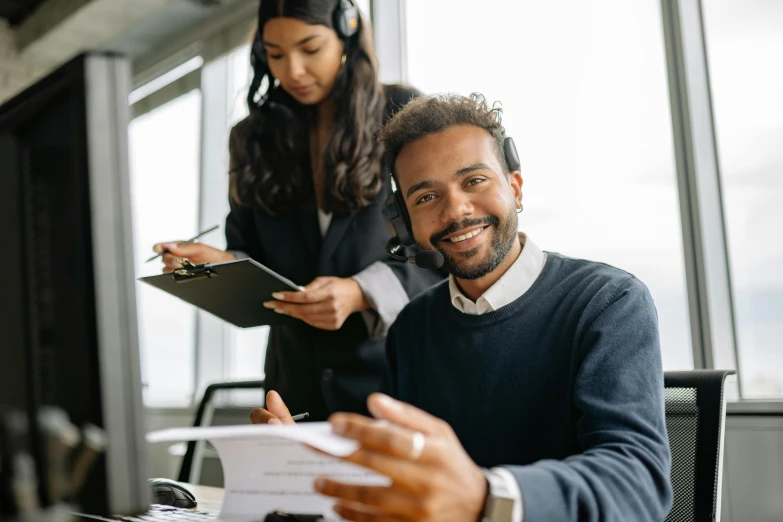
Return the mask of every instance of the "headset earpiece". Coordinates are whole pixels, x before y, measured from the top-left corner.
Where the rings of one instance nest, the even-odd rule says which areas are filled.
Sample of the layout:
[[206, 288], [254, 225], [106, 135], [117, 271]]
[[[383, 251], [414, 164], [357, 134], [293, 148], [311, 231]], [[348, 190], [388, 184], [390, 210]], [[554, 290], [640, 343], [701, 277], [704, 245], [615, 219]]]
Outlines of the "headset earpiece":
[[257, 31], [253, 42], [251, 47], [251, 51], [257, 63], [261, 63], [261, 62], [265, 63], [267, 61], [266, 56], [266, 51], [261, 35], [261, 30]]
[[353, 0], [340, 0], [338, 8], [334, 12], [333, 24], [336, 32], [342, 39], [347, 39], [356, 34], [359, 28], [359, 11]]
[[504, 153], [509, 172], [517, 171], [521, 170], [521, 163], [519, 157], [513, 138], [509, 137], [505, 137], [504, 142]]
[[396, 237], [400, 245], [405, 246], [412, 246], [415, 242], [413, 238], [412, 229], [407, 207], [399, 190], [395, 190], [387, 199], [384, 205], [382, 213], [387, 227], [392, 238]]

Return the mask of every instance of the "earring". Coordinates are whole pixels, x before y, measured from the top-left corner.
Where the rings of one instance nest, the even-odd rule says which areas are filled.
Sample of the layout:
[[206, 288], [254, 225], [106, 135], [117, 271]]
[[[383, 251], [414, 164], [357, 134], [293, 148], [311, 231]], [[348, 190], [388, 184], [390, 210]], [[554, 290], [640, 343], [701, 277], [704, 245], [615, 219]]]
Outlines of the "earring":
[[346, 62], [347, 57], [346, 54], [343, 54], [341, 60], [341, 66], [344, 66]]
[[520, 202], [518, 202], [518, 206], [519, 205], [516, 210], [516, 213], [519, 214], [523, 211], [523, 204]]

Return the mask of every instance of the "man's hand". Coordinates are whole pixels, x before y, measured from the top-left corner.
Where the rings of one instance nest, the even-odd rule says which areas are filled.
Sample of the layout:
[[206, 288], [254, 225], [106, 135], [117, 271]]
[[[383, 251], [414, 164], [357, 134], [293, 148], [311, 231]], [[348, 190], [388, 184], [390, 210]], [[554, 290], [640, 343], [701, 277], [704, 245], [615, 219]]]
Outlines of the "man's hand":
[[273, 390], [267, 393], [266, 400], [266, 407], [269, 409], [259, 408], [254, 409], [250, 414], [250, 419], [252, 424], [296, 424], [283, 400], [277, 392]]
[[[352, 485], [326, 479], [316, 479], [315, 488], [319, 493], [338, 499], [334, 509], [344, 519], [359, 521], [388, 521], [409, 520], [424, 521], [477, 522], [482, 514], [488, 488], [486, 480], [480, 469], [469, 457], [448, 424], [414, 407], [380, 394], [373, 394], [368, 400], [369, 409], [376, 418], [387, 420], [390, 424], [381, 425], [361, 415], [341, 413], [331, 415], [330, 420], [334, 432], [360, 442], [359, 450], [344, 459], [390, 477], [392, 485], [388, 487]], [[425, 443], [419, 454], [416, 450], [416, 433], [423, 434]]]
[[274, 301], [265, 302], [264, 306], [282, 314], [289, 315], [305, 322], [317, 328], [325, 330], [338, 330], [352, 313], [368, 309], [369, 305], [359, 285], [355, 280], [348, 278], [326, 277], [319, 277], [306, 286], [302, 292], [281, 292], [273, 294]]

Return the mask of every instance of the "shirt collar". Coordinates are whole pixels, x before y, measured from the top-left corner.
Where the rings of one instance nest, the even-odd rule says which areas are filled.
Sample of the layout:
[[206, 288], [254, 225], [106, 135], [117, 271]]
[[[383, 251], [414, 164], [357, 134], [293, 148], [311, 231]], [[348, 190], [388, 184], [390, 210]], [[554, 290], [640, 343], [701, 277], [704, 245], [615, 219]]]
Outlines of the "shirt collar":
[[449, 287], [452, 305], [460, 312], [472, 315], [479, 315], [494, 311], [513, 302], [529, 290], [542, 271], [545, 261], [545, 253], [521, 231], [518, 236], [523, 249], [518, 257], [509, 268], [475, 303], [465, 296], [459, 288], [453, 275], [449, 275]]

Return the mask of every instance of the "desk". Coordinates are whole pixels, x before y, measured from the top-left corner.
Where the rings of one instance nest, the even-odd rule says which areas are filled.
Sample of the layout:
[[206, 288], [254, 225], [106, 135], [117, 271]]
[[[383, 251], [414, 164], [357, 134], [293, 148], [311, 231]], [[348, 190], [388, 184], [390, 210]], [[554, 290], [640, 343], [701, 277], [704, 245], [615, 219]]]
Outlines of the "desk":
[[197, 485], [186, 483], [182, 483], [182, 485], [192, 492], [196, 498], [198, 506], [197, 509], [202, 510], [217, 515], [221, 509], [224, 496], [224, 490], [221, 488]]

